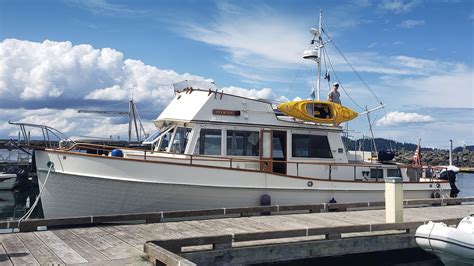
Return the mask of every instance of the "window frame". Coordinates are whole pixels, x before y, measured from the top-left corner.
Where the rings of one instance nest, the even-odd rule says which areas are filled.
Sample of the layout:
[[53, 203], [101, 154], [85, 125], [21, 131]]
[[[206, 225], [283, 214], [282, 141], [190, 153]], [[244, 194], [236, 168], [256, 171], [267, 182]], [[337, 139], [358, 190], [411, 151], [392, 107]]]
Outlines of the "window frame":
[[[201, 128], [197, 137], [193, 152], [192, 154], [197, 155], [201, 155], [218, 156], [222, 156], [223, 151], [222, 150], [223, 146], [224, 132], [222, 129], [218, 128]], [[205, 151], [205, 141], [202, 146], [201, 143], [202, 139], [204, 131], [219, 131], [220, 135], [219, 149], [219, 153], [217, 154], [208, 154], [204, 153]], [[197, 151], [199, 152], [195, 153], [198, 147]]]
[[[291, 157], [293, 158], [304, 159], [315, 159], [334, 160], [334, 156], [331, 147], [328, 136], [326, 135], [309, 134], [301, 133], [292, 133], [291, 136]], [[307, 149], [308, 155], [304, 156], [305, 155], [295, 155], [296, 150], [295, 141], [295, 137], [300, 137], [302, 136], [307, 137], [308, 141]], [[318, 149], [320, 154], [322, 152], [327, 152], [327, 155], [321, 156], [319, 156], [317, 152], [316, 154], [314, 150], [312, 155], [311, 152], [311, 138], [322, 138], [326, 142], [323, 144], [327, 144], [327, 147], [323, 150]]]
[[[225, 140], [226, 138], [225, 153], [223, 153], [227, 156], [233, 156], [254, 157], [259, 157], [260, 155], [260, 135], [259, 131], [240, 129], [228, 129], [227, 131], [226, 129], [226, 133]], [[231, 146], [232, 144], [233, 138], [233, 134], [228, 134], [231, 133], [235, 133], [245, 133], [242, 137], [242, 154], [229, 154], [229, 137], [231, 138], [230, 140]], [[256, 155], [252, 154], [248, 155], [247, 153], [248, 149], [248, 144], [252, 145], [248, 140], [250, 136], [252, 133], [257, 135], [257, 143], [253, 146], [256, 146]]]

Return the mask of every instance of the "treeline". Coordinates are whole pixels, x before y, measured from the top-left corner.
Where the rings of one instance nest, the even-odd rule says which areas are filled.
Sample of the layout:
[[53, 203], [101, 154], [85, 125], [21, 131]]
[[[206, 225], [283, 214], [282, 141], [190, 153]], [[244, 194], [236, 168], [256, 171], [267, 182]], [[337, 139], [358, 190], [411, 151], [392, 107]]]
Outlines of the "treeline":
[[[417, 144], [401, 142], [396, 141], [392, 140], [388, 140], [383, 138], [376, 138], [374, 139], [377, 150], [398, 150], [415, 151], [417, 147]], [[356, 150], [370, 151], [374, 150], [373, 145], [372, 139], [368, 138], [364, 140], [365, 139], [352, 140], [343, 136], [343, 141], [345, 145], [347, 150], [353, 150], [358, 149]], [[421, 149], [423, 151], [430, 151], [434, 148], [425, 147], [422, 146]], [[459, 147], [461, 150], [463, 148]]]

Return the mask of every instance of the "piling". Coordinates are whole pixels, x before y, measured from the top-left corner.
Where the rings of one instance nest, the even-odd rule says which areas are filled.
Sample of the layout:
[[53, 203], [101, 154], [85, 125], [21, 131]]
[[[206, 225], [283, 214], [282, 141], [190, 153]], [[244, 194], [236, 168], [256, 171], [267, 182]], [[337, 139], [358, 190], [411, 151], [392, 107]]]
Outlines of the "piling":
[[403, 179], [400, 177], [386, 177], [385, 180], [385, 201], [386, 219], [386, 223], [403, 223]]

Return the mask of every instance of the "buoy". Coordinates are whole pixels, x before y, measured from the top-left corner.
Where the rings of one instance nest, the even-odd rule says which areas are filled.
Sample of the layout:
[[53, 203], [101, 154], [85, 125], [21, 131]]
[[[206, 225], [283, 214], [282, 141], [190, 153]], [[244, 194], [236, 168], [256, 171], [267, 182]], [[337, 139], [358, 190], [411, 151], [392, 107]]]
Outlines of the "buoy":
[[119, 149], [113, 149], [111, 153], [111, 156], [114, 157], [123, 157], [123, 151]]

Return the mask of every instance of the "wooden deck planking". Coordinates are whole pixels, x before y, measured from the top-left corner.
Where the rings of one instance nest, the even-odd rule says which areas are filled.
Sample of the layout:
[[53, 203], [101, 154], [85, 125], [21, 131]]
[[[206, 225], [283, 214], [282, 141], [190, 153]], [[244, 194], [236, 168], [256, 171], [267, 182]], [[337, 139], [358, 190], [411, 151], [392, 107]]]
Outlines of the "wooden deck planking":
[[31, 232], [26, 233], [18, 233], [18, 236], [30, 252], [41, 265], [50, 264], [48, 265], [55, 264], [65, 264], [65, 262], [52, 252], [50, 248], [37, 237], [35, 233]]
[[9, 257], [13, 264], [20, 265], [39, 265], [39, 263], [31, 253], [28, 249], [18, 237], [18, 234], [0, 234], [0, 240], [4, 249], [8, 254]]
[[110, 259], [108, 258], [100, 252], [87, 242], [75, 234], [71, 230], [65, 229], [58, 230], [52, 230], [53, 233], [59, 238], [67, 245], [78, 253], [82, 257], [90, 263], [106, 261]]
[[[145, 254], [142, 250], [144, 242], [152, 240], [160, 240], [219, 235], [233, 233], [247, 233], [268, 231], [351, 225], [384, 223], [385, 219], [385, 210], [367, 210], [363, 211], [316, 213], [296, 214], [213, 219], [149, 224], [125, 225], [113, 225], [53, 230], [41, 232], [0, 235], [0, 241], [2, 245], [0, 249], [0, 265], [47, 264], [77, 264], [86, 263], [98, 265], [104, 264], [145, 263], [142, 258]], [[456, 205], [452, 206], [415, 208], [404, 208], [405, 221], [423, 221], [465, 217], [474, 212], [474, 205]], [[241, 246], [291, 242], [321, 238], [321, 236], [265, 240], [234, 243], [236, 247]], [[352, 236], [379, 234], [383, 232], [361, 233], [346, 234]]]
[[124, 242], [140, 250], [143, 246], [143, 239], [146, 239], [146, 235], [140, 234], [139, 229], [137, 226], [127, 226], [129, 227], [121, 226], [105, 226], [101, 229], [118, 238]]
[[80, 255], [80, 254], [73, 249], [51, 231], [34, 232], [34, 234], [59, 258], [66, 264], [73, 264], [84, 263], [89, 262]]
[[12, 263], [3, 245], [4, 244], [0, 245], [0, 266], [5, 266], [12, 265]]
[[107, 257], [112, 260], [117, 259], [122, 259], [131, 257], [136, 256], [140, 256], [144, 254], [142, 251], [124, 242], [118, 238], [101, 229], [100, 227], [88, 227], [84, 228], [77, 228], [71, 229], [74, 233], [87, 242], [93, 246], [99, 251]]

